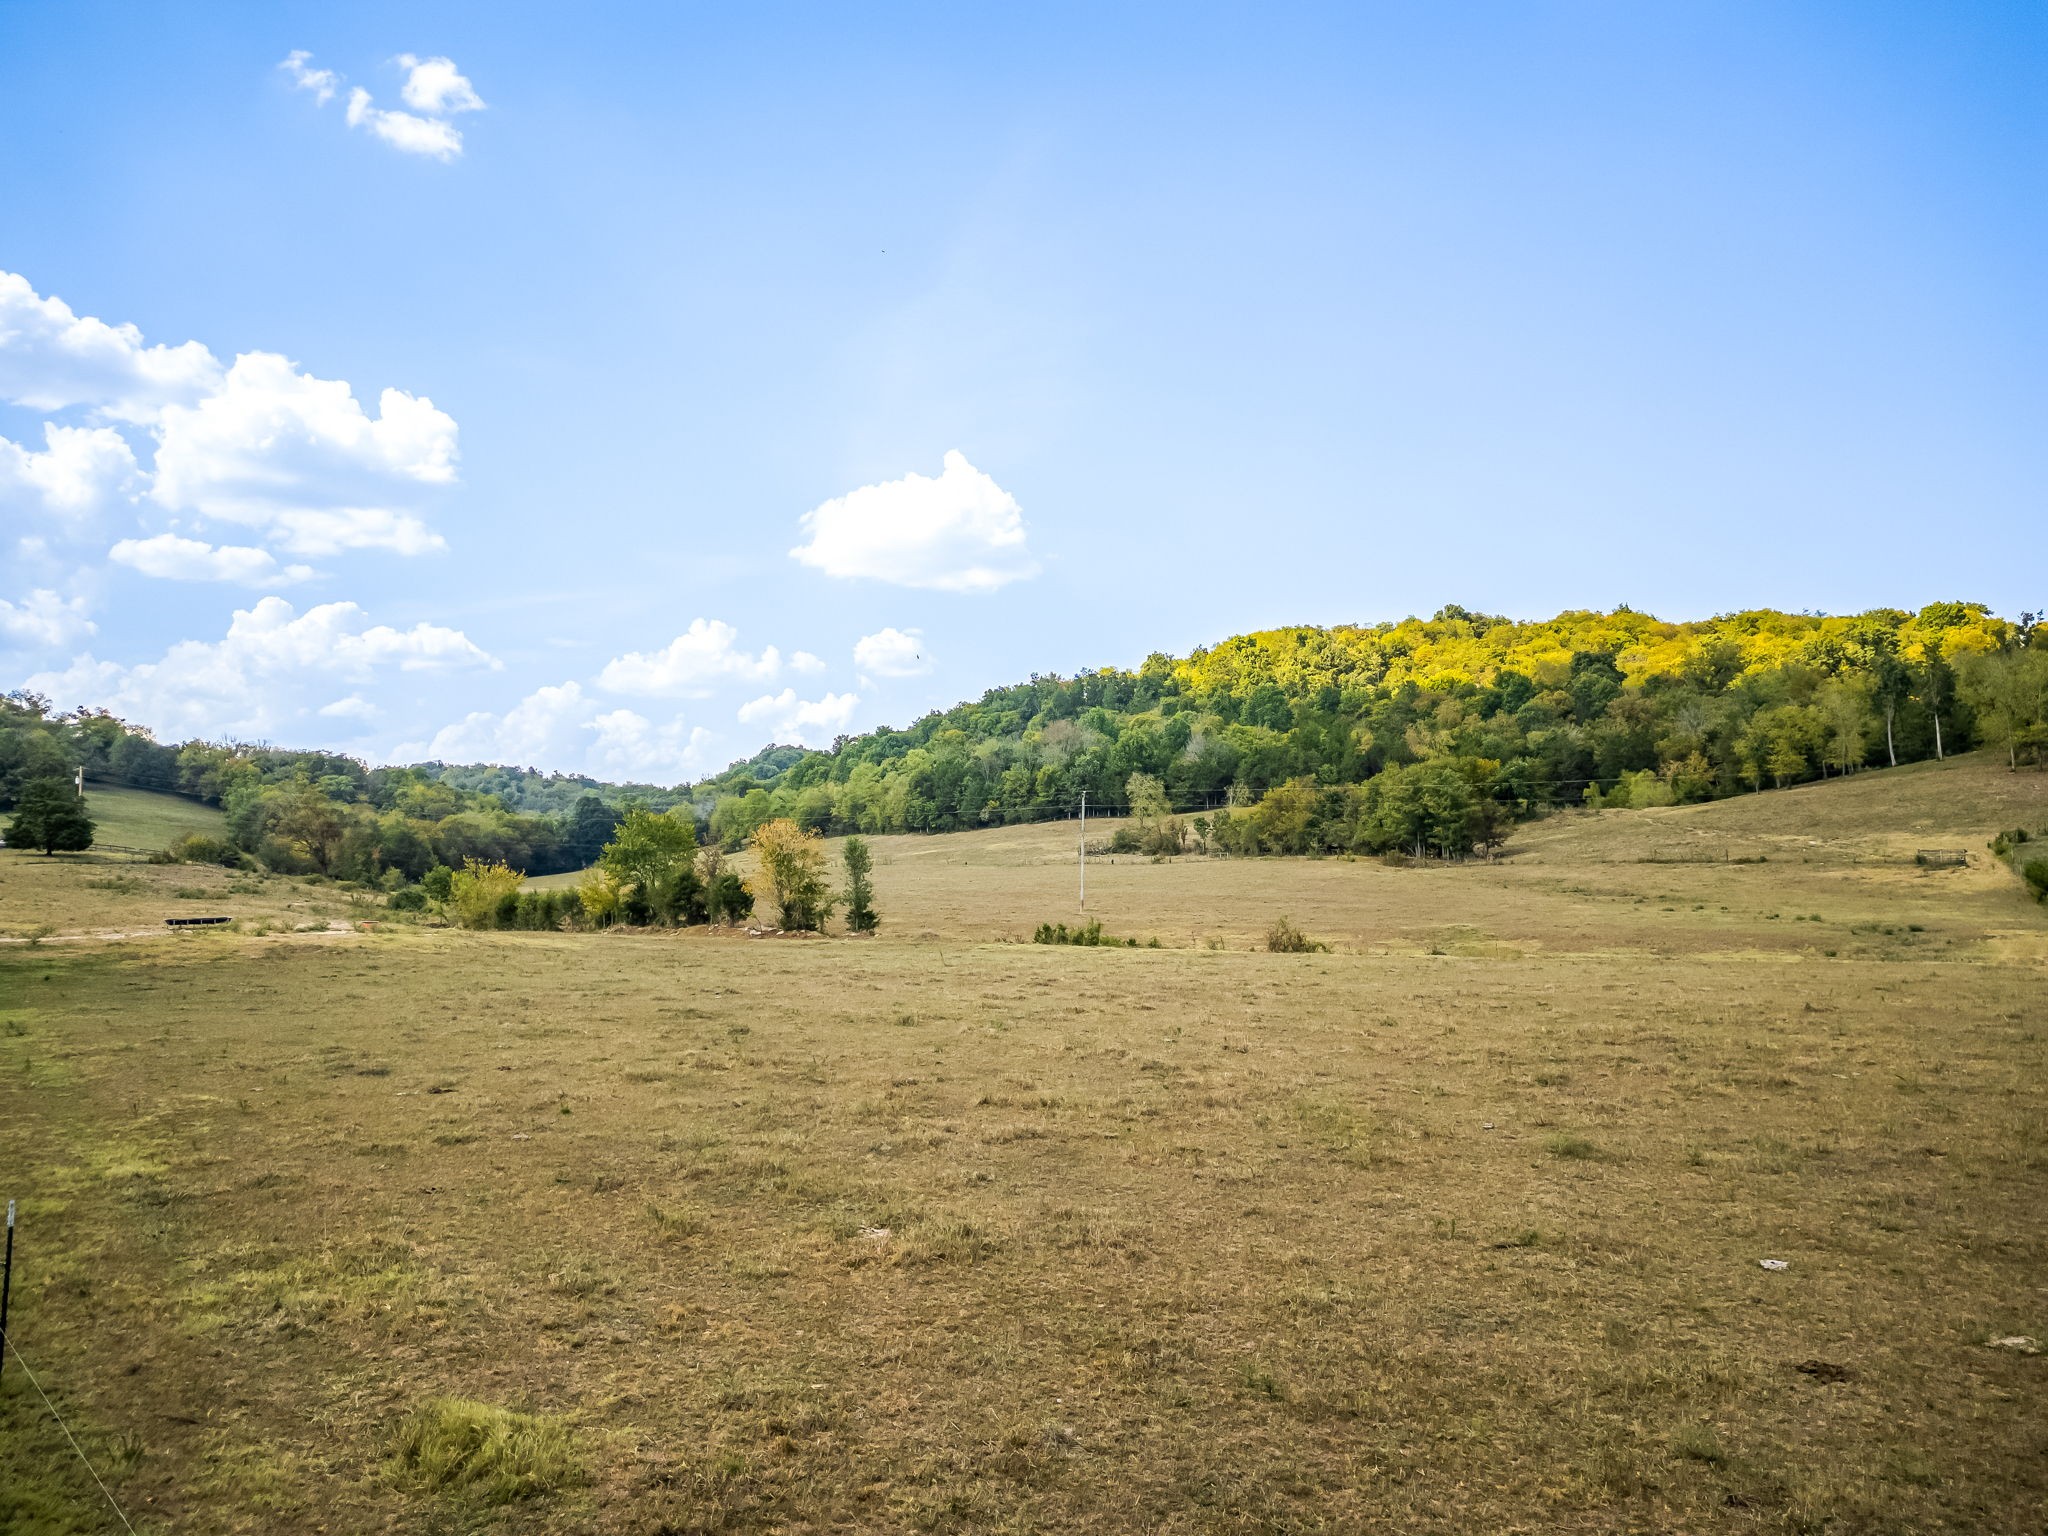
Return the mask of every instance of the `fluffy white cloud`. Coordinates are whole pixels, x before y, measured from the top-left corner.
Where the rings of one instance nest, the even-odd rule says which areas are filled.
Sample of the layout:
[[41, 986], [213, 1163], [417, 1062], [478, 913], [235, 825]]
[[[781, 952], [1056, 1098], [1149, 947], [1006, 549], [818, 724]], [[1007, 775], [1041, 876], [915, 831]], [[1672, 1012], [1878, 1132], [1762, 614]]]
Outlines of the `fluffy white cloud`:
[[67, 646], [94, 632], [96, 627], [88, 618], [84, 598], [63, 599], [53, 590], [36, 589], [18, 603], [0, 599], [0, 636], [15, 647], [45, 649]]
[[806, 651], [798, 650], [788, 659], [791, 670], [801, 674], [816, 674], [826, 670], [826, 663], [820, 658]]
[[316, 712], [319, 717], [331, 719], [359, 720], [366, 723], [379, 717], [382, 712], [377, 706], [366, 700], [359, 694], [351, 694], [320, 707]]
[[817, 748], [828, 746], [834, 737], [845, 732], [859, 703], [858, 695], [829, 693], [817, 701], [799, 700], [793, 688], [786, 688], [778, 695], [762, 696], [740, 707], [736, 716], [742, 724], [766, 726], [774, 740]]
[[43, 428], [45, 447], [40, 453], [0, 437], [0, 508], [28, 505], [76, 519], [93, 514], [118, 495], [132, 491], [140, 477], [132, 450], [119, 432], [109, 427], [69, 427], [46, 422]]
[[722, 621], [697, 618], [664, 649], [648, 653], [629, 653], [613, 659], [602, 670], [599, 681], [604, 688], [624, 694], [656, 697], [705, 696], [715, 684], [728, 680], [759, 682], [771, 680], [779, 673], [782, 658], [772, 645], [755, 657], [737, 648], [738, 630]]
[[310, 67], [311, 54], [305, 50], [293, 50], [278, 66], [297, 88], [313, 92], [318, 103], [323, 105], [332, 98], [339, 83], [337, 75], [329, 69]]
[[310, 685], [328, 689], [335, 678], [361, 682], [386, 669], [413, 672], [499, 665], [459, 631], [422, 622], [406, 630], [367, 623], [367, 614], [353, 602], [324, 603], [299, 615], [287, 601], [270, 595], [234, 615], [226, 635], [218, 642], [184, 641], [172, 646], [158, 662], [124, 666], [83, 655], [62, 671], [45, 672], [29, 679], [29, 686], [63, 705], [98, 705], [150, 726], [167, 738], [265, 735], [304, 712], [304, 694]]
[[235, 582], [247, 585], [281, 584], [305, 580], [315, 573], [305, 565], [282, 566], [268, 551], [248, 546], [216, 546], [167, 532], [145, 539], [123, 539], [109, 550], [109, 559], [150, 576], [170, 580]]
[[628, 708], [602, 709], [574, 680], [538, 689], [502, 714], [477, 711], [442, 729], [425, 745], [397, 747], [395, 757], [419, 756], [445, 762], [482, 762], [560, 770], [576, 768], [602, 776], [668, 783], [677, 782], [709, 766], [703, 759], [712, 735], [701, 727], [689, 728], [680, 717], [660, 726]]
[[399, 55], [395, 62], [408, 73], [400, 92], [407, 105], [416, 111], [439, 116], [484, 109], [485, 105], [467, 78], [460, 73], [452, 60], [444, 56], [422, 58], [409, 53]]
[[905, 586], [963, 592], [986, 591], [1035, 574], [1038, 568], [1029, 554], [1021, 511], [1015, 499], [956, 450], [946, 453], [941, 476], [935, 479], [912, 472], [901, 479], [864, 487], [819, 505], [800, 520], [808, 541], [789, 552], [796, 559], [835, 577], [875, 579]]
[[426, 155], [448, 162], [462, 153], [462, 136], [459, 130], [444, 121], [422, 117], [402, 110], [377, 108], [367, 90], [357, 87], [351, 90], [346, 110], [346, 120], [350, 126], [364, 128], [396, 149], [409, 153]]
[[513, 766], [559, 765], [579, 757], [583, 745], [582, 734], [594, 707], [574, 680], [538, 689], [501, 715], [479, 710], [438, 731], [424, 749], [427, 759], [445, 762], [490, 762]]
[[378, 416], [370, 417], [345, 381], [315, 379], [278, 354], [254, 352], [240, 355], [217, 391], [193, 405], [169, 405], [162, 413], [152, 498], [166, 508], [275, 528], [287, 549], [319, 555], [350, 548], [380, 548], [411, 554], [442, 547], [442, 540], [395, 500], [455, 480], [457, 424], [429, 400], [390, 388], [381, 393]]
[[191, 340], [177, 347], [147, 346], [134, 325], [111, 326], [97, 319], [77, 316], [61, 299], [39, 297], [24, 277], [0, 270], [0, 398], [38, 410], [51, 411], [77, 406], [91, 406], [111, 419], [133, 423], [152, 423], [166, 404], [193, 401], [217, 388], [223, 373], [220, 363], [206, 348]]
[[921, 675], [931, 670], [931, 662], [925, 657], [922, 633], [919, 629], [902, 630], [887, 626], [875, 634], [863, 637], [854, 646], [854, 661], [859, 670], [875, 676], [897, 678]]
[[310, 556], [367, 548], [414, 554], [445, 547], [416, 509], [420, 497], [456, 480], [457, 424], [427, 398], [386, 388], [372, 417], [345, 381], [317, 379], [277, 353], [246, 352], [226, 370], [197, 342], [174, 348], [146, 346], [137, 329], [78, 317], [60, 300], [41, 298], [15, 274], [0, 272], [0, 399], [49, 410], [87, 406], [107, 419], [153, 427], [157, 451], [149, 474], [139, 466], [129, 440], [112, 426], [75, 427], [46, 423], [41, 453], [0, 438], [0, 508], [30, 502], [77, 516], [147, 484], [147, 496], [166, 509], [266, 528], [284, 549]]
[[659, 783], [679, 782], [707, 768], [706, 754], [714, 737], [703, 727], [687, 727], [680, 717], [659, 727], [634, 711], [621, 708], [602, 713], [590, 722], [595, 738], [588, 759], [596, 775]]

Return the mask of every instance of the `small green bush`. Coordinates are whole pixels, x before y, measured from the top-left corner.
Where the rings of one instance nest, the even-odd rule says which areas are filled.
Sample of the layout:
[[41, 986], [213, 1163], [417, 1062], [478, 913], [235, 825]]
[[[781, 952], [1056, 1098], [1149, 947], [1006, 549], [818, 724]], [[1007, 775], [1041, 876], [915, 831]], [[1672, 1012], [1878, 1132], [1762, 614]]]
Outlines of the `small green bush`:
[[2035, 859], [2026, 863], [2020, 871], [2030, 891], [2037, 901], [2048, 902], [2048, 859]]
[[175, 862], [212, 864], [233, 868], [242, 865], [242, 854], [233, 844], [224, 839], [194, 833], [174, 841], [166, 851]]
[[1329, 947], [1326, 943], [1311, 939], [1283, 915], [1275, 920], [1266, 933], [1266, 949], [1274, 953], [1304, 953], [1327, 952]]
[[1157, 936], [1142, 944], [1135, 937], [1120, 938], [1104, 933], [1100, 921], [1092, 920], [1088, 923], [1069, 929], [1065, 923], [1041, 923], [1033, 933], [1033, 943], [1086, 947], [1163, 948]]
[[394, 1469], [400, 1481], [422, 1490], [464, 1493], [485, 1503], [502, 1504], [550, 1493], [585, 1480], [571, 1431], [556, 1417], [520, 1413], [473, 1400], [444, 1397], [424, 1401], [407, 1416], [400, 1427]]
[[424, 910], [428, 903], [427, 893], [421, 886], [407, 886], [393, 892], [388, 899], [387, 906], [394, 911], [416, 912]]

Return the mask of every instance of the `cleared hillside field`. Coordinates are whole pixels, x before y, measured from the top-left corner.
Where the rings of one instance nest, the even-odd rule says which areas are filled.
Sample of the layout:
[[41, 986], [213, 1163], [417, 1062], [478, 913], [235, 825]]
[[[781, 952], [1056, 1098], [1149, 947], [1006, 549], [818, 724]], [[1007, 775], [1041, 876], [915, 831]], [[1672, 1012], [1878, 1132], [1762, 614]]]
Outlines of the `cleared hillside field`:
[[174, 840], [192, 834], [225, 836], [226, 820], [217, 808], [186, 797], [87, 781], [86, 806], [95, 823], [95, 842], [154, 851], [165, 847]]
[[[1073, 911], [1071, 826], [877, 842], [878, 940], [376, 931], [0, 948], [0, 1170], [23, 1205], [14, 1333], [141, 1531], [2037, 1532], [2048, 1491], [2048, 1358], [1994, 1341], [2048, 1335], [2048, 920], [1982, 846], [1998, 826], [2048, 824], [2048, 778], [1969, 761], [1685, 810], [1564, 817], [1524, 831], [1501, 863], [1399, 869], [1352, 861], [1090, 861], [1090, 914], [1163, 950], [1082, 950], [1003, 942]], [[100, 1532], [108, 1512], [14, 1369], [0, 1392], [0, 1529]], [[415, 1448], [451, 1415], [407, 1416], [447, 1395], [544, 1416], [521, 1430], [537, 1490], [499, 1506]], [[1306, 956], [1248, 949], [1281, 910], [1334, 948]], [[1972, 847], [1964, 870], [1913, 866], [1913, 846]]]

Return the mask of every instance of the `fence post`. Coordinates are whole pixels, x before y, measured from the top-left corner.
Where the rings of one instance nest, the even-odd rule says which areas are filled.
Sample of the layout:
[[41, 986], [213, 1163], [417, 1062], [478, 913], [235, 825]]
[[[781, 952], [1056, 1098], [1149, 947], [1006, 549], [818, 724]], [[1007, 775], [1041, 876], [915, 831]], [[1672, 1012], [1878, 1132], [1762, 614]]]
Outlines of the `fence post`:
[[0, 1375], [4, 1375], [6, 1355], [10, 1345], [7, 1329], [7, 1323], [11, 1286], [12, 1253], [14, 1244], [16, 1203], [11, 1199], [7, 1203], [4, 1265], [0, 1265]]

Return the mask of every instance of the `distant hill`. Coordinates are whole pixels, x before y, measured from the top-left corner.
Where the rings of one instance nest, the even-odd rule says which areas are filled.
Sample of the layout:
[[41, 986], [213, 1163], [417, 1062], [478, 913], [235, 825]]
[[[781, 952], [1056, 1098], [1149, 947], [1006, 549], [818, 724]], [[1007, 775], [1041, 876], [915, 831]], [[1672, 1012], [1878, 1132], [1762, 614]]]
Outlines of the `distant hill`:
[[1997, 617], [1981, 604], [1958, 602], [1840, 617], [1758, 610], [1675, 624], [1626, 608], [1521, 622], [1447, 606], [1433, 617], [1372, 626], [1296, 627], [1241, 635], [1181, 658], [1154, 653], [1140, 668], [1032, 678], [895, 729], [842, 738], [827, 752], [774, 749], [695, 786], [715, 833], [732, 842], [769, 817], [786, 815], [820, 831], [936, 831], [1074, 815], [1082, 799], [1106, 813], [1130, 809], [1134, 785], [1154, 816], [1201, 814], [1241, 851], [1393, 848], [1454, 853], [1497, 837], [1500, 823], [1549, 806], [1681, 804], [1961, 750], [1986, 739], [2034, 745], [2048, 700], [2048, 630]]
[[1134, 818], [1127, 835], [1141, 851], [1169, 854], [1197, 844], [1232, 853], [1395, 850], [1449, 856], [1498, 843], [1511, 823], [1553, 806], [1676, 806], [1996, 745], [2010, 764], [2048, 760], [2048, 627], [1997, 617], [1981, 604], [1952, 602], [1841, 617], [1756, 610], [1675, 624], [1625, 607], [1522, 622], [1448, 606], [1430, 618], [1367, 626], [1295, 627], [1241, 635], [1181, 657], [1153, 654], [1139, 668], [1032, 677], [898, 728], [842, 737], [824, 752], [777, 744], [694, 785], [617, 784], [516, 766], [431, 764], [374, 768], [342, 755], [194, 742], [168, 745], [105, 713], [58, 716], [30, 695], [0, 697], [0, 810], [32, 779], [73, 774], [134, 789], [176, 791], [221, 809], [230, 838], [268, 865], [380, 882], [420, 879], [432, 866], [499, 859], [534, 876], [579, 868], [597, 855], [627, 803], [692, 808], [707, 835], [733, 848], [775, 816], [821, 832], [935, 832], [1071, 817], [1082, 808]]

